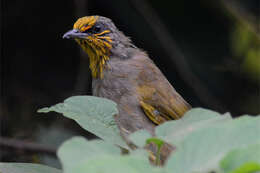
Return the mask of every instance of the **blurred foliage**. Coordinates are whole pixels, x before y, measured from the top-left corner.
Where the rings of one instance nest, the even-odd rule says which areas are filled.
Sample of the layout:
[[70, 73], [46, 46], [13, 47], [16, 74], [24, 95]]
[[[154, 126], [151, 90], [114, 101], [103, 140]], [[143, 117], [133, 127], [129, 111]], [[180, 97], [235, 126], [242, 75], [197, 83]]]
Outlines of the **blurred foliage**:
[[234, 30], [231, 35], [231, 42], [232, 50], [234, 54], [234, 58], [238, 58], [238, 59], [241, 63], [241, 71], [244, 75], [258, 84], [260, 81], [260, 39], [258, 35], [246, 26], [241, 24], [236, 24], [234, 28]]

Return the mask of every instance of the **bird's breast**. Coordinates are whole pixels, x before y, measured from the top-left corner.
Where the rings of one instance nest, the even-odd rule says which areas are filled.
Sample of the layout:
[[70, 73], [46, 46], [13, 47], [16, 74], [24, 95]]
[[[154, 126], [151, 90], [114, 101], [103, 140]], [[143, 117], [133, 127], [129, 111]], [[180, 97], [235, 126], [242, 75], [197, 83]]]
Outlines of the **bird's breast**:
[[92, 84], [92, 89], [93, 95], [106, 98], [111, 100], [117, 103], [118, 111], [119, 109], [119, 114], [116, 119], [119, 126], [124, 129], [130, 133], [140, 129], [146, 129], [151, 132], [153, 131], [154, 124], [146, 117], [143, 111], [140, 106], [139, 101], [140, 96], [138, 92], [136, 92], [138, 87], [138, 75], [140, 70], [136, 67], [129, 65], [129, 63], [123, 61], [121, 62], [115, 62], [108, 64], [111, 67], [104, 69], [104, 77], [101, 79], [93, 79]]

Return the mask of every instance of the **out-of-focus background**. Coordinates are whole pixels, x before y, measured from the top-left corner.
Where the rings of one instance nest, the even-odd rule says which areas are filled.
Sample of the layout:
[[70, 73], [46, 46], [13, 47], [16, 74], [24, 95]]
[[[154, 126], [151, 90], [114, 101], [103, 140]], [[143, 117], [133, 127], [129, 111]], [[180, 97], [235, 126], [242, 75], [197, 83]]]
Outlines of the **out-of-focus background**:
[[88, 60], [86, 55], [80, 51], [79, 46], [73, 41], [62, 39], [62, 35], [72, 27], [77, 18], [87, 15], [101, 15], [111, 18], [119, 29], [132, 39], [136, 46], [145, 50], [159, 67], [180, 94], [194, 107], [202, 107], [211, 109], [222, 113], [229, 112], [235, 117], [245, 114], [258, 115], [260, 111], [260, 2], [256, 0], [247, 1], [243, 0], [195, 0], [191, 1], [185, 0], [86, 0], [42, 1], [28, 0], [24, 1], [12, 0], [1, 0], [1, 69], [0, 84], [1, 88], [0, 107], [0, 161], [44, 163], [56, 167], [60, 167], [55, 155], [55, 149], [67, 138], [77, 135], [82, 135], [90, 139], [94, 136], [84, 131], [74, 122], [54, 113], [44, 114], [36, 113], [37, 109], [55, 104], [73, 95], [91, 95], [91, 79], [88, 67]]

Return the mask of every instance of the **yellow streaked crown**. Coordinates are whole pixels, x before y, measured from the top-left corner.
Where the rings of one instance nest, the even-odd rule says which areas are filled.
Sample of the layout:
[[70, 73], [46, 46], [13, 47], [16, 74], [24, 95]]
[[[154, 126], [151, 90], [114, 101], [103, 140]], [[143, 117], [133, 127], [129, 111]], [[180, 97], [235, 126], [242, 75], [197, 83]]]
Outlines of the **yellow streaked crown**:
[[99, 17], [97, 16], [84, 16], [86, 17], [79, 18], [74, 24], [73, 29], [77, 29], [82, 32], [83, 32], [95, 25], [95, 24]]

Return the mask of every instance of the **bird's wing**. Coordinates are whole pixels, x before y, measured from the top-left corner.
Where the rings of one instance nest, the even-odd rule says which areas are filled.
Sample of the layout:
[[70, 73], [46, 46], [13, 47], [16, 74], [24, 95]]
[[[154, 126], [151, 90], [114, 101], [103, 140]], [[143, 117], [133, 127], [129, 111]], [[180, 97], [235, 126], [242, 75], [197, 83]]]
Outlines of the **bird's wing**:
[[156, 124], [160, 124], [168, 120], [174, 119], [178, 119], [182, 117], [186, 111], [192, 108], [176, 91], [161, 72], [150, 59], [148, 59], [143, 62], [144, 65], [143, 70], [141, 70], [138, 76], [138, 84], [137, 91], [140, 97], [139, 100], [141, 106], [145, 113], [149, 118], [151, 120]]

